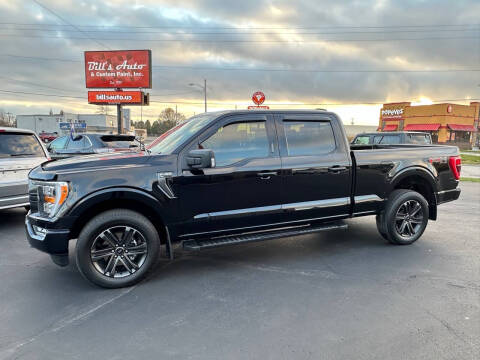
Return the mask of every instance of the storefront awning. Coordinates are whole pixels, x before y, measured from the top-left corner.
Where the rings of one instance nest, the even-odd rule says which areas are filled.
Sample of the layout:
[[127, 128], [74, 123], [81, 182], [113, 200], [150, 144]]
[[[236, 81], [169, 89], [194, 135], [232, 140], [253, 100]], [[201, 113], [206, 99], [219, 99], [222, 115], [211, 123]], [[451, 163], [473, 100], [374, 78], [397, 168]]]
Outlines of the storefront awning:
[[393, 125], [389, 124], [391, 125], [385, 125], [384, 129], [382, 130], [385, 131], [393, 131], [397, 130], [398, 125]]
[[406, 126], [405, 124], [404, 130], [409, 131], [438, 131], [439, 127], [440, 129], [441, 124], [407, 124]]
[[450, 130], [457, 131], [474, 132], [475, 130], [474, 126], [472, 125], [451, 124], [448, 124], [448, 128], [449, 126]]

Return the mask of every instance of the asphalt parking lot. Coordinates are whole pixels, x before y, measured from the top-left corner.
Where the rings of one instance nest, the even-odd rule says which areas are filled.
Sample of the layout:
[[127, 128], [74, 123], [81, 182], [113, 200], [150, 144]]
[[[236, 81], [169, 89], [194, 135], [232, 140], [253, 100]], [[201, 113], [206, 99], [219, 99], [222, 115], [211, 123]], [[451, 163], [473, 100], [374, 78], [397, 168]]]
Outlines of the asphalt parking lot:
[[53, 265], [48, 256], [30, 248], [24, 238], [24, 209], [0, 211], [0, 359], [167, 359], [479, 359], [480, 352], [480, 183], [462, 183], [463, 192], [460, 200], [439, 207], [439, 221], [430, 223], [423, 237], [415, 245], [401, 247], [389, 245], [377, 234], [374, 217], [348, 220], [349, 229], [211, 250], [199, 253], [178, 253], [174, 262], [162, 260], [147, 280], [134, 287], [118, 290], [101, 289], [87, 283], [72, 265], [63, 269]]

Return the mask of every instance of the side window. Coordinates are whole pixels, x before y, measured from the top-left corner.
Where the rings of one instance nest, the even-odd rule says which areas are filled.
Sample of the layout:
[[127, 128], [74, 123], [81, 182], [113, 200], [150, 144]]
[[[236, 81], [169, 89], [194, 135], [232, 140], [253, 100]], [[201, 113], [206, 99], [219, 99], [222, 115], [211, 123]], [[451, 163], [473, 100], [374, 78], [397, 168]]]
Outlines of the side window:
[[49, 149], [58, 150], [64, 149], [66, 143], [68, 138], [65, 136], [55, 139], [53, 142], [50, 143], [49, 148]]
[[429, 135], [423, 134], [409, 134], [408, 136], [410, 141], [409, 142], [409, 143], [416, 144], [430, 144], [430, 140]]
[[84, 148], [85, 146], [85, 138], [86, 137], [82, 136], [78, 139], [72, 140], [72, 138], [69, 142], [67, 146], [67, 150], [80, 150]]
[[315, 155], [319, 155], [328, 153], [334, 150], [336, 146], [335, 143], [334, 134], [330, 122], [326, 121], [308, 121], [284, 120], [283, 123], [287, 145], [287, 152], [288, 156]]
[[378, 135], [374, 136], [374, 144], [380, 144], [382, 141], [383, 135]]
[[358, 144], [367, 145], [369, 144], [369, 140], [370, 140], [369, 136], [357, 136], [354, 141], [354, 144]]
[[225, 166], [230, 165], [244, 159], [251, 158], [269, 157], [269, 143], [267, 134], [265, 121], [255, 121], [253, 122], [239, 122], [228, 124], [218, 129], [216, 133], [206, 140], [201, 143], [200, 147], [206, 149], [210, 149], [214, 151], [217, 166]]
[[386, 135], [388, 136], [384, 136], [380, 143], [381, 144], [399, 144], [400, 142], [400, 136], [398, 135]]

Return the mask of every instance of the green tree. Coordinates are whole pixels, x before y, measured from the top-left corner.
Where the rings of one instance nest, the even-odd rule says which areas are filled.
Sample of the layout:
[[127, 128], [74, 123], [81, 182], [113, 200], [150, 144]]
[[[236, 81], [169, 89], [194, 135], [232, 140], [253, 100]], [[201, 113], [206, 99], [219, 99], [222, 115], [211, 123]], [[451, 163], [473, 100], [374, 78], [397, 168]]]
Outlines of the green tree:
[[145, 129], [147, 130], [147, 134], [151, 134], [151, 125], [150, 120], [147, 120], [145, 124]]

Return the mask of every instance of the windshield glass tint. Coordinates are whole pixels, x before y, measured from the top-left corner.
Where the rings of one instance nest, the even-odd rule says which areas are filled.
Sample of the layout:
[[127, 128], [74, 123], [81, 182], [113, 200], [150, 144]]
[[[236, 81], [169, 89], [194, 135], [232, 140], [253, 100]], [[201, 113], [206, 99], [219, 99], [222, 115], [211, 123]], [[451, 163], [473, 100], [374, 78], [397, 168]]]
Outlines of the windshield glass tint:
[[33, 156], [44, 157], [45, 155], [36, 137], [32, 134], [1, 133], [0, 134], [0, 157], [11, 156]]
[[166, 154], [170, 154], [179, 146], [205, 126], [207, 125], [216, 118], [217, 118], [218, 114], [204, 114], [193, 117], [186, 121], [183, 126], [179, 126], [175, 131], [173, 131], [164, 138], [158, 143], [151, 147], [150, 149], [153, 153]]

